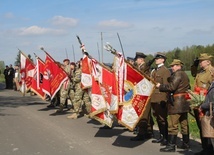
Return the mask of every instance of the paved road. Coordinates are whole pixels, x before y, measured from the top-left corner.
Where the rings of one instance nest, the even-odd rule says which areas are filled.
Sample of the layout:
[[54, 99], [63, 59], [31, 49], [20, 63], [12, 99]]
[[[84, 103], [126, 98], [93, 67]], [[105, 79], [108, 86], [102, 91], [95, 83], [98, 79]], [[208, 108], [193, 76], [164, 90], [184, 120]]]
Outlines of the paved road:
[[114, 128], [109, 130], [99, 129], [102, 125], [95, 121], [85, 117], [82, 117], [76, 120], [70, 120], [65, 117], [69, 115], [69, 111], [61, 115], [52, 115], [55, 109], [47, 109], [48, 102], [42, 100], [37, 96], [29, 96], [29, 94], [23, 97], [20, 92], [3, 89], [4, 85], [0, 84], [0, 155], [72, 155], [116, 155], [120, 154], [127, 155], [131, 154], [134, 155], [150, 155], [159, 154], [157, 155], [170, 154], [178, 155], [182, 154], [191, 155], [195, 152], [200, 151], [201, 147], [197, 141], [191, 140], [191, 150], [185, 152], [181, 150], [178, 150], [174, 153], [159, 153], [160, 148], [159, 144], [154, 144], [149, 140], [145, 142], [134, 142], [130, 141], [130, 137], [132, 137], [134, 133], [124, 130], [124, 128], [116, 125]]

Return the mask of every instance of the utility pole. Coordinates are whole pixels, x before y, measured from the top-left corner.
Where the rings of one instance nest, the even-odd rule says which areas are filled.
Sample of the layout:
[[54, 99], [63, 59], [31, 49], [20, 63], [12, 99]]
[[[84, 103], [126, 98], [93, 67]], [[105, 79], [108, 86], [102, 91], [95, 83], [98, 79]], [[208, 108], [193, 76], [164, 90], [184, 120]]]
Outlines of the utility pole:
[[101, 31], [101, 50], [102, 60], [102, 64], [103, 62], [103, 36]]

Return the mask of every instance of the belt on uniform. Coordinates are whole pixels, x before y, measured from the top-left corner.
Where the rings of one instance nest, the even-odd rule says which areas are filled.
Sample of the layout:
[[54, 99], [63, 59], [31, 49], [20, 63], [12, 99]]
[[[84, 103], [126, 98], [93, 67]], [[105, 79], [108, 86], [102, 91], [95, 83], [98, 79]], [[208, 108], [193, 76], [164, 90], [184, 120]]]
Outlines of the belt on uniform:
[[188, 94], [186, 93], [177, 93], [179, 94], [174, 94], [173, 97], [175, 97], [184, 96]]

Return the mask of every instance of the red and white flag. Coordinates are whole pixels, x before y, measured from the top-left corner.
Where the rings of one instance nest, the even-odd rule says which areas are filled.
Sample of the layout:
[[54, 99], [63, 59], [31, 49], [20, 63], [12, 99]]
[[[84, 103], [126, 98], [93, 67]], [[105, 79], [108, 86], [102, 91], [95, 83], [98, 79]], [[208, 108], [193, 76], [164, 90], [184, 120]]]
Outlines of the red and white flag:
[[[97, 86], [96, 90], [100, 90], [100, 95], [102, 95], [104, 99], [101, 103], [99, 104], [103, 106], [94, 106], [94, 104], [92, 101], [92, 107], [93, 107], [92, 111], [98, 113], [98, 114], [93, 116], [93, 118], [111, 127], [113, 121], [112, 117], [113, 118], [112, 114], [113, 114], [117, 113], [118, 109], [118, 108], [117, 87], [115, 82], [116, 80], [116, 78], [114, 72], [102, 64], [98, 62], [94, 59], [92, 59], [92, 78], [97, 82]], [[93, 84], [92, 86], [92, 90], [95, 88]], [[93, 90], [92, 93], [93, 95]]]
[[43, 92], [50, 96], [51, 98], [52, 99], [59, 90], [64, 81], [66, 81], [68, 79], [68, 75], [67, 74], [56, 62], [46, 51], [46, 57], [44, 69], [43, 78], [43, 86], [42, 88]]
[[32, 79], [31, 90], [34, 92], [44, 100], [45, 98], [45, 93], [42, 91], [43, 75], [45, 63], [38, 57], [37, 56], [36, 61], [37, 61], [36, 66], [34, 70], [34, 75]]
[[110, 127], [112, 127], [113, 121], [113, 117], [111, 113], [107, 110], [105, 111], [100, 113], [94, 116], [93, 115], [93, 119], [94, 119], [100, 122], [101, 123], [102, 123]]
[[90, 117], [92, 117], [100, 113], [105, 111], [106, 109], [107, 111], [107, 104], [103, 95], [102, 94], [100, 86], [100, 84], [92, 75], [92, 81], [91, 96], [91, 110]]
[[21, 80], [21, 84], [20, 91], [23, 93], [27, 92], [31, 87], [32, 81], [33, 76], [35, 67], [34, 63], [22, 52], [20, 52], [20, 63], [21, 61], [20, 68]]
[[119, 106], [118, 93], [118, 84], [116, 78], [115, 72], [112, 72], [112, 88], [111, 97], [110, 108], [109, 110], [111, 114], [116, 114], [118, 111]]
[[123, 67], [124, 71], [120, 70], [123, 72], [118, 74], [119, 75], [123, 74], [124, 79], [122, 83], [121, 84], [123, 87], [122, 100], [122, 104], [119, 108], [118, 115], [117, 113], [118, 122], [126, 127], [130, 130], [133, 130], [139, 121], [141, 117], [146, 109], [149, 102], [150, 96], [152, 93], [154, 89], [154, 83], [150, 80], [148, 79], [142, 74], [134, 68], [128, 63], [125, 62]]
[[83, 56], [82, 63], [82, 70], [81, 81], [81, 85], [82, 89], [86, 89], [91, 87], [92, 86], [92, 82], [91, 67], [91, 59], [87, 58], [89, 57], [84, 54]]
[[102, 64], [98, 63], [96, 60], [92, 60], [92, 74], [95, 78], [100, 84], [101, 92], [104, 97], [107, 104], [107, 108], [110, 112], [111, 113], [117, 113], [118, 107], [118, 102], [116, 81], [116, 77], [114, 72]]
[[123, 56], [121, 55], [123, 54], [118, 53], [118, 55], [114, 57], [114, 59], [113, 68], [115, 73], [116, 79], [117, 88], [118, 96], [118, 100], [120, 106], [123, 102], [123, 97], [124, 93], [123, 89], [124, 85], [124, 67], [125, 61]]

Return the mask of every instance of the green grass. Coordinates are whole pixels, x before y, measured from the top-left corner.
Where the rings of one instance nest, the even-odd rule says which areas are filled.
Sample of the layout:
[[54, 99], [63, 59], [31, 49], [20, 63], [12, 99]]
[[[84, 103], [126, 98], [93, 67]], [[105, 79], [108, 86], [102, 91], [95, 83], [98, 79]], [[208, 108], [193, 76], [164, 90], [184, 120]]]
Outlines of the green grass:
[[3, 74], [0, 74], [0, 82], [5, 82], [5, 79]]
[[[189, 128], [191, 137], [194, 139], [200, 138], [199, 131], [196, 121], [194, 117], [194, 115], [193, 117], [190, 113], [188, 117], [189, 124]], [[195, 80], [194, 77], [193, 78], [190, 71], [186, 71], [186, 72], [188, 76], [190, 81], [191, 89], [193, 89], [194, 81]], [[192, 112], [193, 114], [193, 111]]]
[[200, 138], [199, 130], [195, 119], [192, 115], [189, 114], [188, 118], [189, 126], [190, 134], [193, 139], [197, 139]]

